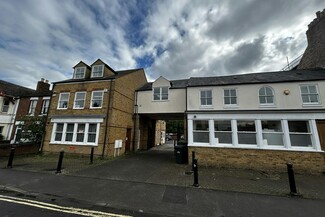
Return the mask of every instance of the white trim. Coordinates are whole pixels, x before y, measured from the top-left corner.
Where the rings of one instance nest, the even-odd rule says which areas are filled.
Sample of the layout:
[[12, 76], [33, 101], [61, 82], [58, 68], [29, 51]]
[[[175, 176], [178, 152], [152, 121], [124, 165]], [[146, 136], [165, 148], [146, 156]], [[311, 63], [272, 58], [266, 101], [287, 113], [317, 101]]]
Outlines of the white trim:
[[[57, 107], [58, 110], [64, 110], [68, 109], [69, 106], [70, 94], [69, 92], [61, 92], [59, 95], [59, 97]], [[61, 98], [63, 94], [68, 94], [67, 105], [67, 106], [68, 107], [64, 108], [65, 107], [61, 108], [60, 105]]]
[[[308, 151], [317, 152], [322, 152], [317, 131], [317, 127], [315, 119], [309, 114], [302, 115], [300, 114], [258, 114], [260, 115], [244, 114], [188, 114], [188, 142], [189, 146], [206, 147], [221, 147], [251, 149], [274, 150]], [[309, 132], [303, 133], [298, 133], [299, 135], [304, 134], [308, 134], [310, 137], [312, 145], [311, 147], [303, 146], [292, 146], [291, 144], [290, 135], [295, 133], [290, 133], [289, 130], [288, 121], [307, 121], [309, 126]], [[262, 120], [269, 120], [280, 121], [281, 123], [282, 132], [281, 133], [283, 142], [283, 146], [271, 145], [264, 143], [263, 136]], [[241, 120], [249, 120], [254, 121], [255, 125], [255, 132], [251, 131], [256, 135], [256, 144], [238, 144], [238, 136], [237, 121]], [[214, 128], [214, 121], [218, 120], [231, 120], [232, 132], [232, 144], [225, 144], [216, 142], [214, 136], [215, 129]], [[209, 143], [201, 143], [193, 141], [193, 120], [202, 121], [208, 121], [209, 125]], [[318, 119], [324, 119], [324, 113], [322, 118]]]
[[297, 148], [297, 147], [289, 149], [287, 148], [274, 146], [270, 147], [257, 148], [251, 145], [252, 146], [242, 146], [244, 145], [237, 146], [221, 145], [223, 144], [217, 145], [209, 145], [209, 143], [188, 143], [188, 146], [191, 147], [204, 147], [217, 148], [221, 148], [240, 149], [248, 149], [257, 150], [255, 149], [262, 150], [266, 150], [285, 151], [289, 151], [298, 152], [296, 151], [303, 152], [312, 152], [323, 153], [325, 152], [321, 150], [317, 150], [310, 148], [303, 148], [305, 147]]
[[[103, 107], [104, 92], [104, 90], [99, 90], [95, 91], [92, 91], [90, 103], [90, 109], [99, 109]], [[101, 92], [102, 94], [101, 102], [101, 106], [99, 107], [94, 107], [92, 106], [93, 96], [95, 92]]]
[[103, 122], [103, 118], [51, 118], [51, 122], [54, 123], [77, 123], [75, 122], [80, 123], [101, 123]]
[[[76, 67], [74, 70], [73, 79], [81, 79], [85, 78], [86, 71], [86, 67]], [[79, 78], [76, 78], [76, 73], [77, 69], [84, 69], [83, 72], [83, 76]]]
[[[72, 139], [72, 141], [65, 141], [67, 130], [67, 124], [68, 126], [69, 122], [61, 122], [59, 123], [54, 123], [51, 137], [50, 144], [68, 145], [72, 145], [91, 146], [97, 146], [98, 144], [99, 132], [100, 126], [99, 128], [100, 123], [88, 122], [74, 122], [74, 129]], [[88, 137], [89, 133], [88, 132], [89, 128], [89, 124], [96, 124], [96, 133], [95, 142], [88, 142]], [[84, 124], [85, 126], [85, 128], [83, 134], [83, 140], [82, 142], [78, 142], [76, 141], [77, 137], [77, 132], [78, 124]], [[55, 141], [56, 130], [57, 128], [57, 124], [63, 124], [63, 127], [61, 139], [60, 141]]]
[[[169, 94], [170, 96], [169, 91], [170, 87], [168, 86], [161, 86], [159, 87], [153, 87], [152, 90], [152, 102], [160, 102], [169, 101]], [[167, 88], [167, 99], [162, 99], [162, 90], [163, 88]], [[157, 100], [154, 99], [154, 89], [159, 89], [159, 99]]]
[[51, 97], [49, 96], [45, 97], [43, 97], [42, 100], [50, 100]]
[[30, 101], [34, 100], [36, 101], [40, 98], [38, 97], [30, 97]]
[[[300, 95], [301, 103], [302, 101], [302, 106], [320, 106], [322, 104], [321, 101], [320, 93], [319, 91], [318, 84], [310, 84], [306, 83], [308, 84], [299, 84]], [[301, 88], [303, 86], [307, 86], [309, 90], [309, 86], [315, 86], [317, 94], [318, 102], [313, 102], [315, 103], [309, 102], [303, 102]]]
[[[87, 92], [85, 91], [77, 91], [79, 92], [75, 92], [74, 97], [73, 109], [84, 109], [85, 105]], [[83, 92], [84, 96], [83, 100], [84, 104], [83, 102], [83, 107], [76, 107], [76, 102], [77, 94], [80, 94], [78, 93], [82, 94]]]
[[[223, 88], [223, 102], [224, 108], [238, 108], [239, 106], [238, 100], [237, 91], [238, 88]], [[225, 101], [225, 90], [235, 90], [236, 104], [226, 104]], [[228, 96], [228, 98], [234, 97], [232, 96]]]
[[[92, 68], [91, 74], [91, 78], [103, 77], [104, 71], [104, 67], [105, 69], [104, 64], [99, 64], [101, 65], [93, 65]], [[93, 75], [94, 71], [94, 68], [100, 66], [102, 67], [101, 74], [100, 76], [94, 76], [94, 73]]]
[[[264, 107], [276, 107], [275, 97], [275, 93], [274, 89], [270, 86], [266, 85], [267, 86], [261, 86], [258, 90], [258, 97], [259, 107], [263, 108]], [[270, 88], [272, 92], [273, 102], [274, 103], [261, 103], [260, 100], [260, 93], [259, 93], [262, 88]], [[262, 96], [265, 97], [269, 97], [268, 95], [264, 95], [266, 96]]]
[[[213, 89], [209, 88], [201, 88], [203, 89], [199, 89], [199, 104], [201, 109], [213, 109]], [[202, 106], [201, 101], [202, 95], [201, 97], [202, 91], [211, 91], [211, 105], [203, 105]], [[204, 98], [207, 99], [208, 99], [208, 97]]]

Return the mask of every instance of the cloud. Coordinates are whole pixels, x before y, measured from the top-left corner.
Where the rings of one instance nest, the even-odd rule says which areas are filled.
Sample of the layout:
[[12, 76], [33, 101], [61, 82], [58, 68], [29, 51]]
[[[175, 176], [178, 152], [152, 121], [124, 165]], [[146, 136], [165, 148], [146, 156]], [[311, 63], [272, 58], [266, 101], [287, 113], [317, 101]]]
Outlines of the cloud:
[[13, 0], [0, 2], [0, 62], [1, 68], [0, 73], [1, 79], [34, 88], [38, 79], [43, 77], [52, 81], [56, 81], [71, 78], [73, 71], [72, 67], [81, 60], [89, 64], [99, 58], [116, 70], [144, 67], [149, 79], [154, 79], [162, 75], [170, 79], [187, 78], [191, 76], [210, 76], [265, 71], [280, 70], [286, 63], [286, 56], [292, 59], [302, 53], [306, 46], [306, 38], [305, 33], [307, 26], [315, 17], [315, 12], [325, 8], [325, 3], [320, 0], [311, 0], [307, 2], [302, 0], [292, 1], [277, 0], [273, 1], [259, 0], [246, 0], [240, 1], [230, 0], [180, 0], [176, 1], [172, 0], [159, 1], [153, 0], [106, 1], [102, 0], [90, 1], [72, 1], [50, 0], [45, 1], [29, 0], [23, 1]]
[[225, 62], [225, 67], [227, 71], [231, 72], [235, 72], [244, 70], [246, 71], [250, 71], [253, 66], [259, 63], [261, 60], [263, 56], [264, 51], [263, 40], [264, 42], [264, 37], [260, 37], [255, 39], [251, 42], [245, 42], [241, 44], [238, 48], [236, 48], [232, 55], [227, 58]]

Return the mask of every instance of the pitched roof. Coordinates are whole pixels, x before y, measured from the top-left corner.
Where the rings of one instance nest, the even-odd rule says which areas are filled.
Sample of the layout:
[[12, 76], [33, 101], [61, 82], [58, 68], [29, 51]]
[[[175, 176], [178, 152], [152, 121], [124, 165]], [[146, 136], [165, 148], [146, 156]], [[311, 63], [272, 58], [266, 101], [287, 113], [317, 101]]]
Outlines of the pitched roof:
[[[239, 85], [246, 84], [274, 83], [289, 82], [310, 81], [325, 80], [325, 69], [308, 69], [306, 70], [280, 71], [259, 73], [243, 74], [225, 76], [203, 77], [192, 77], [188, 79], [170, 81], [172, 85], [171, 89], [184, 88], [188, 87], [209, 86]], [[152, 82], [149, 82], [137, 90], [140, 91], [152, 90]]]
[[245, 74], [225, 76], [213, 77], [190, 77], [188, 84], [189, 87], [202, 86], [218, 86], [229, 85], [248, 84], [271, 83], [293, 82], [302, 81], [306, 81], [325, 80], [325, 69], [310, 69], [306, 70], [301, 70], [283, 71], [269, 72], [259, 73]]
[[[189, 79], [184, 79], [180, 80], [171, 80], [171, 85], [170, 89], [175, 89], [186, 88], [187, 86], [187, 82], [188, 84]], [[151, 90], [152, 88], [152, 86], [153, 82], [148, 82], [150, 83], [146, 83], [145, 85], [138, 89], [138, 91], [142, 91]]]
[[53, 82], [53, 84], [66, 83], [82, 82], [91, 81], [111, 80], [125, 76], [131, 73], [135, 72], [139, 70], [144, 70], [141, 68], [137, 69], [133, 69], [127, 70], [116, 71], [115, 70], [116, 74], [111, 76], [105, 77], [86, 78], [78, 79], [69, 79], [61, 81], [55, 82]]
[[32, 89], [28, 88], [18, 85], [11, 83], [6, 81], [0, 80], [0, 92], [2, 92], [6, 95], [17, 97], [19, 96], [23, 96], [35, 94], [36, 91]]

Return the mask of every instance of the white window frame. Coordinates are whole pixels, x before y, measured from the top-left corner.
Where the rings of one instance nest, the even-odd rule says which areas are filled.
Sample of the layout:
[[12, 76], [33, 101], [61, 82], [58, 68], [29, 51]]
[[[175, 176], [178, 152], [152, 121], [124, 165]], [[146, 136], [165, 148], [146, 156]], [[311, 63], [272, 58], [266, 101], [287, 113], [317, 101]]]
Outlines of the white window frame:
[[50, 101], [50, 97], [43, 97], [42, 103], [42, 107], [41, 114], [43, 114], [43, 115], [48, 113]]
[[[9, 111], [10, 104], [10, 100], [7, 98], [3, 98], [2, 109], [1, 107], [1, 112], [6, 113], [10, 112]], [[5, 102], [9, 102], [8, 103], [6, 106]]]
[[[161, 87], [153, 87], [152, 90], [152, 100], [157, 102], [158, 101], [168, 101], [169, 99], [169, 88], [168, 86], [165, 86]], [[162, 93], [163, 88], [167, 88], [167, 99], [162, 99], [163, 94]], [[154, 99], [154, 97], [155, 89], [159, 89], [159, 99]]]
[[[68, 109], [69, 105], [70, 93], [68, 92], [63, 92], [61, 93], [60, 93], [58, 102], [57, 109], [64, 110]], [[62, 99], [62, 95], [66, 95], [67, 93], [68, 97], [66, 98], [68, 98], [66, 102], [67, 102], [67, 107], [60, 107], [60, 102], [62, 101], [61, 97]]]
[[[92, 70], [91, 77], [94, 78], [99, 77], [103, 77], [104, 69], [104, 65], [94, 65], [92, 66]], [[95, 71], [96, 67], [102, 67], [101, 71]], [[100, 73], [98, 72], [102, 73], [100, 75], [96, 75], [96, 77], [94, 73]]]
[[[73, 109], [84, 109], [85, 105], [87, 92], [83, 91], [79, 91], [81, 92], [75, 92], [74, 102]], [[81, 107], [76, 107], [76, 102], [78, 101], [83, 101], [83, 106]], [[82, 99], [78, 99], [77, 101], [77, 95], [80, 94], [84, 94], [84, 98]]]
[[[213, 93], [212, 89], [202, 89], [200, 90], [199, 99], [199, 103], [200, 107], [205, 108], [209, 108], [213, 107]], [[201, 99], [204, 99], [205, 99], [205, 102], [207, 103], [207, 101], [209, 98], [210, 97], [205, 97], [203, 98], [202, 96], [202, 92], [208, 92], [210, 91], [211, 93], [211, 104], [207, 104], [203, 105], [205, 104], [202, 104]]]
[[[76, 67], [74, 71], [74, 75], [73, 78], [76, 79], [81, 79], [85, 78], [86, 71], [86, 67]], [[83, 72], [78, 72], [79, 70], [83, 70]]]
[[[223, 96], [224, 106], [227, 107], [234, 107], [238, 106], [238, 101], [237, 92], [237, 88], [227, 88], [223, 89]], [[230, 99], [230, 104], [226, 104], [226, 100], [225, 99], [227, 98], [235, 98], [236, 100], [236, 104], [232, 104], [231, 101]], [[229, 96], [225, 96], [225, 91], [230, 91], [229, 94], [230, 94]], [[231, 90], [235, 90], [235, 96], [231, 95]]]
[[[104, 92], [103, 90], [98, 90], [100, 91], [92, 91], [91, 99], [90, 104], [90, 108], [93, 109], [99, 109], [103, 107]], [[94, 95], [94, 93], [97, 93], [100, 92], [102, 93], [101, 102], [101, 106], [99, 107], [93, 107]]]
[[[99, 135], [100, 123], [98, 122], [54, 122], [53, 125], [53, 129], [52, 131], [51, 142], [49, 143], [54, 144], [73, 145], [78, 145], [85, 146], [83, 145], [90, 146], [97, 146], [98, 144]], [[94, 133], [89, 133], [89, 125], [91, 124], [95, 124], [96, 126], [96, 131], [95, 142], [88, 142], [88, 135]], [[84, 134], [83, 141], [79, 142], [76, 141], [77, 137], [77, 133], [78, 125], [81, 124], [85, 124], [85, 129], [83, 133]], [[66, 141], [67, 125], [70, 124], [74, 124], [74, 128], [73, 132], [72, 141]], [[59, 124], [63, 124], [63, 129], [61, 133], [62, 133], [61, 140], [59, 141], [55, 141], [55, 137], [57, 132], [57, 125]]]
[[31, 116], [35, 115], [37, 105], [38, 99], [37, 97], [33, 97], [31, 98], [30, 99], [28, 114], [28, 115], [32, 115]]
[[[321, 103], [320, 99], [320, 95], [319, 91], [318, 86], [317, 84], [301, 84], [299, 88], [300, 88], [300, 95], [301, 97], [302, 105], [320, 105]], [[304, 102], [303, 99], [303, 95], [301, 89], [303, 87], [305, 87], [303, 86], [307, 87], [308, 91], [308, 95], [307, 93], [309, 99], [310, 99], [309, 96], [312, 94], [310, 93], [309, 92], [309, 88], [310, 86], [314, 86], [316, 90], [317, 98], [318, 102]]]
[[[261, 87], [260, 87], [258, 91], [258, 95], [259, 105], [262, 107], [274, 106], [275, 104], [275, 93], [273, 88], [269, 86], [263, 86]], [[260, 92], [262, 88], [269, 88], [271, 90], [272, 94], [273, 95], [260, 95]], [[265, 99], [268, 97], [272, 97], [273, 101], [273, 103], [261, 103], [260, 98], [260, 97], [264, 97]], [[264, 100], [266, 101], [268, 100]]]

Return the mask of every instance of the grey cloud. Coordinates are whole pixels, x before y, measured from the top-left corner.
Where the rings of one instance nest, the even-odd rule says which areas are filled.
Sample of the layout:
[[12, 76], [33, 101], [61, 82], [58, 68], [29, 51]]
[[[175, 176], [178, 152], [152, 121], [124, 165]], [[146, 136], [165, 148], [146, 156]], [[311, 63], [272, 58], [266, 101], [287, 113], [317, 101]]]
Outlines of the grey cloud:
[[[324, 2], [318, 6], [315, 5], [321, 0], [299, 1], [273, 0], [272, 1], [266, 0], [249, 0], [238, 1], [232, 0], [227, 2], [228, 13], [220, 18], [220, 14], [216, 14], [215, 17], [210, 17], [209, 26], [207, 33], [208, 36], [215, 40], [233, 40], [235, 41], [241, 38], [248, 37], [255, 37], [257, 33], [263, 34], [275, 27], [286, 28], [294, 24], [299, 20], [300, 16], [302, 17], [306, 11], [311, 11], [305, 9], [312, 7], [314, 8], [315, 12], [322, 9], [321, 5], [324, 5]], [[292, 18], [294, 17], [299, 19]]]
[[264, 37], [259, 37], [252, 42], [250, 43], [245, 42], [238, 47], [233, 55], [229, 56], [225, 62], [225, 67], [228, 72], [234, 73], [238, 73], [238, 72], [251, 70], [251, 68], [255, 65], [259, 63], [259, 62], [263, 57], [264, 47], [263, 45]]

